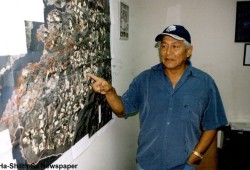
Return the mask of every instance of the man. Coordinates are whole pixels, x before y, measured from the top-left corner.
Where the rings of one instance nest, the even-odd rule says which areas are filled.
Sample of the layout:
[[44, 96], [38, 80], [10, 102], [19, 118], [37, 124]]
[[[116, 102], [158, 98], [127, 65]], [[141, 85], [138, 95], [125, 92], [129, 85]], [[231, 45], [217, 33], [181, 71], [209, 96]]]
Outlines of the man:
[[182, 25], [171, 25], [158, 35], [155, 40], [160, 43], [160, 51], [161, 63], [139, 74], [130, 85], [128, 90], [121, 97], [117, 95], [115, 90], [108, 82], [103, 79], [90, 74], [87, 75], [96, 81], [92, 86], [94, 91], [105, 95], [108, 103], [114, 112], [119, 117], [127, 117], [138, 111], [140, 114], [140, 132], [138, 141], [137, 162], [138, 169], [149, 170], [195, 170], [195, 164], [200, 162], [203, 155], [213, 140], [216, 133], [216, 129], [227, 124], [225, 113], [219, 92], [213, 79], [207, 74], [191, 65], [190, 58], [193, 49], [189, 32]]

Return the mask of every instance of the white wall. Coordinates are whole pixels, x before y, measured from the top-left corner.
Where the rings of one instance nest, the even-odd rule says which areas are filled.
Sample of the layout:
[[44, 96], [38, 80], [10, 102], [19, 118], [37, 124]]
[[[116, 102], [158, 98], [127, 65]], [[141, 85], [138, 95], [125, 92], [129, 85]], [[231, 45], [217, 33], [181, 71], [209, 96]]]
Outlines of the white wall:
[[[243, 61], [244, 43], [234, 43], [236, 4], [236, 0], [139, 0], [128, 0], [126, 1], [130, 8], [130, 39], [126, 41], [119, 40], [118, 27], [118, 4], [119, 0], [111, 0], [111, 10], [114, 17], [112, 21], [112, 40], [113, 72], [113, 83], [119, 93], [124, 92], [132, 78], [141, 71], [159, 62], [159, 58], [157, 54], [157, 49], [153, 47], [155, 44], [154, 39], [157, 34], [163, 31], [166, 26], [172, 24], [182, 24], [190, 31], [194, 48], [192, 59], [193, 66], [200, 68], [210, 74], [216, 81], [222, 96], [229, 121], [250, 121], [250, 75], [250, 67], [243, 66]], [[134, 166], [137, 135], [138, 135], [138, 116], [125, 120], [116, 118], [114, 124], [110, 127], [100, 136], [95, 141], [88, 150], [81, 155], [75, 162], [84, 170], [133, 170]]]

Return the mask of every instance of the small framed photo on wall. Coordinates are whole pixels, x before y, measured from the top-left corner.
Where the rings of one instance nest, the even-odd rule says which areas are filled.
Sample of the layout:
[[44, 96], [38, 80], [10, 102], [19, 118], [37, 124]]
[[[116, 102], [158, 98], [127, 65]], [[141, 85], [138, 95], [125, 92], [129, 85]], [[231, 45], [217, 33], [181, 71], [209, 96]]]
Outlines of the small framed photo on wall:
[[129, 36], [129, 6], [123, 2], [121, 0], [120, 3], [120, 10], [119, 14], [120, 18], [119, 16], [120, 22], [120, 39], [127, 40], [128, 40]]
[[250, 44], [245, 44], [244, 56], [243, 65], [248, 66], [250, 66]]

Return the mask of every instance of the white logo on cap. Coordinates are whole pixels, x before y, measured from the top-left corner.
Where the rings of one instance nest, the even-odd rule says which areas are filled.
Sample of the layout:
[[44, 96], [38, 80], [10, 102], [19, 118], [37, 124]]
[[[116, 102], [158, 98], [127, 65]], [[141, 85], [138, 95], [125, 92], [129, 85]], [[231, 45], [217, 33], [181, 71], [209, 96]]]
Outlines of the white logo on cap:
[[169, 26], [166, 30], [166, 32], [176, 31], [174, 30], [176, 30], [176, 26], [172, 25], [173, 26]]

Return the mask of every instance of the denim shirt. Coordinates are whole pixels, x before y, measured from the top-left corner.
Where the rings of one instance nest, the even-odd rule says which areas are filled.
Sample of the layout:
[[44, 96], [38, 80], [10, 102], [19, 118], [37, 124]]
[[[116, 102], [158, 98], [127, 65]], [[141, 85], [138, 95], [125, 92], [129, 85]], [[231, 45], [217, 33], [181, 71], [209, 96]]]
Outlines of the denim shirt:
[[214, 129], [227, 124], [227, 121], [224, 109], [220, 95], [214, 80], [206, 73], [193, 67], [190, 62], [188, 67], [175, 87], [174, 89], [170, 80], [166, 75], [164, 71], [164, 65], [161, 63], [141, 73], [133, 80], [128, 89], [121, 98], [125, 108], [126, 117], [133, 115], [135, 113], [139, 112], [140, 122], [140, 132], [138, 140], [137, 161], [144, 170], [181, 170], [177, 167], [183, 167], [192, 151], [198, 142], [203, 131]]

